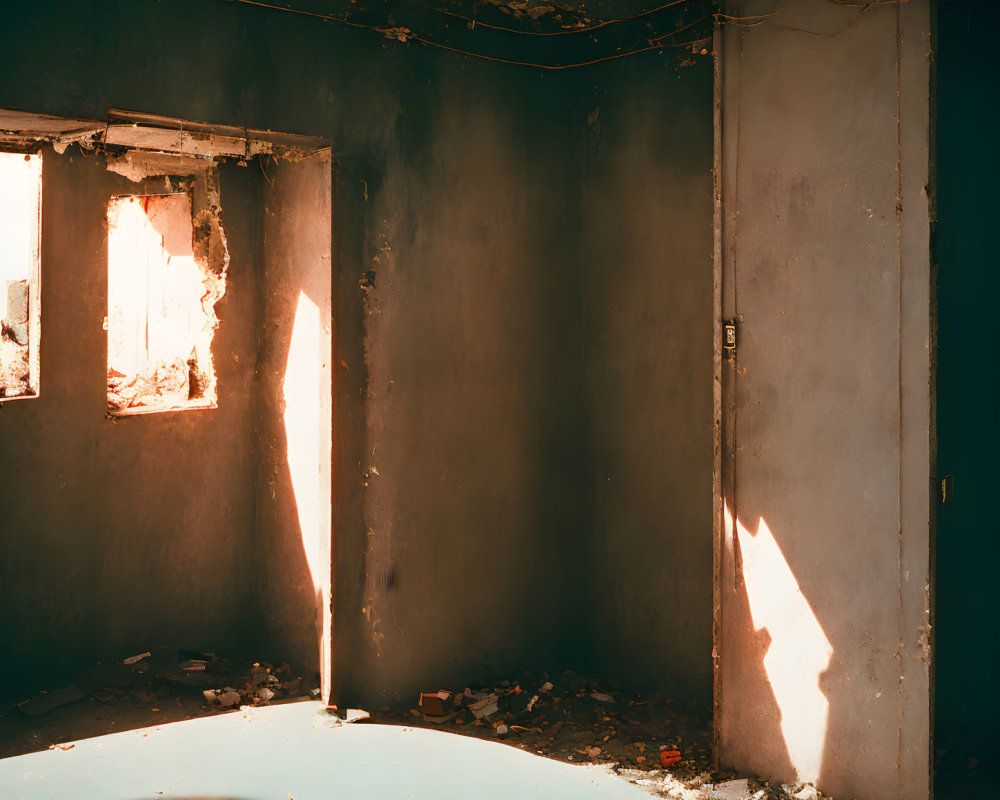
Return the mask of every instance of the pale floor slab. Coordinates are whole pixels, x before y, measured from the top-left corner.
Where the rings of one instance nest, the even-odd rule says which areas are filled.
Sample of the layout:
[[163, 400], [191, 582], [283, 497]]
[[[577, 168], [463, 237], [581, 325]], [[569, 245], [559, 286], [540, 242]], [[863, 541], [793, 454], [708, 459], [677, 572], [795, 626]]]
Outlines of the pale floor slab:
[[39, 752], [0, 760], [0, 797], [21, 800], [295, 800], [323, 800], [345, 798], [428, 800], [514, 798], [557, 800], [648, 800], [649, 794], [600, 768], [568, 765], [500, 744], [432, 730], [365, 724], [330, 727], [318, 702], [302, 702], [191, 720], [77, 741], [71, 749]]

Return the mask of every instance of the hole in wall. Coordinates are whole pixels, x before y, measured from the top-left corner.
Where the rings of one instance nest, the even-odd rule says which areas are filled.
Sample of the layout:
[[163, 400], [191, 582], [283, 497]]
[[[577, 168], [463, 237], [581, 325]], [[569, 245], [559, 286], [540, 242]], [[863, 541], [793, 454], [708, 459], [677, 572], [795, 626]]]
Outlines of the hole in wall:
[[211, 347], [218, 321], [214, 306], [225, 294], [228, 256], [221, 226], [214, 215], [200, 215], [192, 220], [192, 202], [188, 192], [162, 195], [131, 195], [111, 198], [108, 208], [108, 332], [107, 399], [109, 412], [116, 415], [217, 407], [217, 389]]

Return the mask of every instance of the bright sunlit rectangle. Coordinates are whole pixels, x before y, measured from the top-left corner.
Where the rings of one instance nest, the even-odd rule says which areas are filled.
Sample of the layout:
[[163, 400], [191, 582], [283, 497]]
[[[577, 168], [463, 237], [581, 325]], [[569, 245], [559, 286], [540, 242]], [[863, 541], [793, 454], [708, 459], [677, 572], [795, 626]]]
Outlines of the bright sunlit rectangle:
[[217, 324], [213, 304], [221, 294], [214, 284], [224, 279], [199, 262], [195, 255], [190, 194], [114, 196], [108, 205], [108, 407], [113, 414], [131, 414], [216, 406], [216, 381], [210, 348]]
[[0, 338], [0, 400], [37, 396], [39, 392], [40, 290], [40, 231], [42, 160], [39, 154], [8, 153], [0, 152], [0, 230], [3, 240], [0, 246], [0, 313], [2, 317], [2, 334]]

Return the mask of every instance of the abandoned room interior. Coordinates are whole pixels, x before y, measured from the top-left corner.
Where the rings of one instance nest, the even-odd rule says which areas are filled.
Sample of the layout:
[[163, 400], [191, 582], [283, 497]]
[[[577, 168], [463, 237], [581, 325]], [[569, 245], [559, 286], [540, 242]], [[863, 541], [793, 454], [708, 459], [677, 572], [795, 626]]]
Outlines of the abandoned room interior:
[[266, 0], [40, 1], [5, 5], [0, 30], [0, 232], [0, 798], [88, 800], [447, 797], [915, 800], [996, 797], [1000, 590], [991, 570], [1000, 554], [991, 505], [1000, 449], [992, 292], [1000, 278], [988, 250], [998, 169], [994, 39], [1000, 13], [989, 0]]

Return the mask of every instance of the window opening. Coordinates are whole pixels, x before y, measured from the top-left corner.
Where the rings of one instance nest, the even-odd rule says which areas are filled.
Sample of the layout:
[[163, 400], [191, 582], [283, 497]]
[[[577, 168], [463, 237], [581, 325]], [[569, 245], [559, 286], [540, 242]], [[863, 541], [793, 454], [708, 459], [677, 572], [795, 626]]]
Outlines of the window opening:
[[36, 154], [0, 152], [0, 225], [3, 241], [0, 245], [0, 311], [2, 318], [0, 325], [0, 400], [38, 396], [39, 390], [41, 156]]
[[108, 208], [108, 343], [107, 398], [109, 412], [118, 415], [217, 407], [217, 386], [211, 351], [212, 340], [218, 324], [214, 306], [225, 292], [225, 268], [217, 272], [210, 267], [211, 239], [222, 235], [219, 225], [199, 225], [199, 242], [195, 236], [190, 193], [155, 195], [131, 195], [111, 198]]

